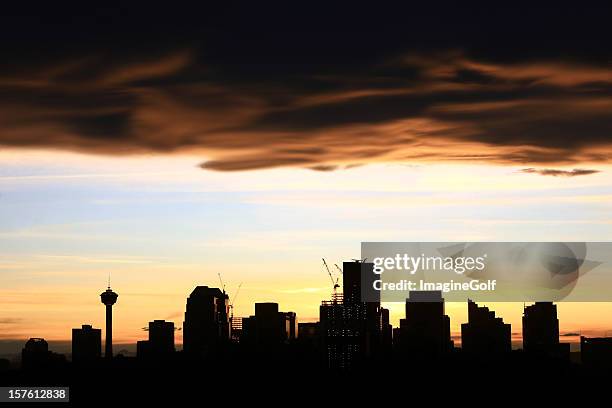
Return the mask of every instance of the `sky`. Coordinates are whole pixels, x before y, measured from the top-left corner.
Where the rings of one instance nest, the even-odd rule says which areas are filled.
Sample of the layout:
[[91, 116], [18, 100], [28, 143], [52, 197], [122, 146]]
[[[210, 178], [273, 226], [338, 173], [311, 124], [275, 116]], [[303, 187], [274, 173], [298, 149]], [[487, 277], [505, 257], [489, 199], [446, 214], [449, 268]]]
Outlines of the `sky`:
[[[282, 310], [297, 312], [299, 321], [316, 321], [320, 302], [332, 291], [320, 257], [336, 263], [358, 257], [361, 241], [610, 241], [611, 235], [612, 70], [610, 63], [608, 9], [517, 9], [384, 10], [313, 6], [265, 8], [232, 4], [181, 11], [109, 7], [87, 10], [43, 9], [34, 16], [26, 10], [9, 9], [1, 18], [0, 50], [5, 57], [0, 72], [0, 342], [39, 336], [58, 341], [70, 339], [70, 329], [88, 323], [103, 327], [103, 308], [98, 299], [110, 275], [119, 299], [115, 307], [115, 341], [129, 344], [147, 336], [142, 329], [152, 319], [168, 319], [181, 326], [186, 298], [196, 284], [217, 286], [220, 272], [231, 296], [243, 281], [234, 309], [237, 316], [252, 315], [255, 301], [278, 301]], [[559, 304], [562, 333], [603, 335], [612, 330], [611, 304]], [[491, 305], [520, 334], [521, 304]], [[466, 318], [466, 304], [447, 304], [455, 335]], [[403, 304], [391, 304], [393, 323], [402, 317]]]

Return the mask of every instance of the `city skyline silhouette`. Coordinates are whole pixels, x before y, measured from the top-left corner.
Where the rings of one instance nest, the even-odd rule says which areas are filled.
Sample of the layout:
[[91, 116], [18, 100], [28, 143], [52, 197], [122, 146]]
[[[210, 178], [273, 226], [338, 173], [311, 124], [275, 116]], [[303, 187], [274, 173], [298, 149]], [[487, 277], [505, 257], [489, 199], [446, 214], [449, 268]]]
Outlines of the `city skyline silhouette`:
[[[342, 294], [335, 290], [330, 297], [320, 302], [320, 322], [301, 324], [295, 313], [280, 311], [277, 303], [269, 302], [254, 303], [255, 313], [247, 318], [230, 314], [230, 298], [220, 287], [196, 286], [186, 299], [183, 329], [186, 347], [180, 350], [176, 347], [175, 334], [177, 328], [173, 322], [158, 319], [149, 322], [147, 329], [148, 338], [138, 341], [136, 357], [119, 352], [111, 356], [102, 353], [102, 335], [113, 326], [101, 330], [86, 324], [72, 330], [72, 358], [53, 351], [43, 338], [31, 338], [23, 346], [19, 368], [4, 360], [0, 367], [0, 382], [20, 385], [55, 384], [70, 387], [71, 400], [85, 402], [93, 393], [104, 390], [102, 400], [116, 398], [127, 401], [154, 385], [172, 393], [187, 386], [195, 387], [201, 380], [213, 384], [216, 391], [225, 392], [238, 384], [243, 388], [252, 386], [253, 375], [270, 377], [285, 376], [283, 382], [311, 378], [333, 379], [353, 396], [349, 384], [355, 385], [358, 378], [382, 372], [388, 375], [386, 383], [391, 384], [408, 369], [417, 375], [417, 384], [441, 372], [469, 374], [456, 380], [449, 388], [469, 384], [469, 376], [486, 370], [491, 379], [483, 380], [498, 385], [519, 375], [528, 378], [557, 374], [573, 381], [589, 381], [600, 377], [612, 367], [612, 337], [593, 338], [581, 336], [580, 353], [570, 352], [569, 344], [561, 341], [557, 305], [550, 302], [536, 302], [523, 308], [523, 348], [515, 351], [511, 347], [511, 327], [487, 307], [468, 300], [468, 322], [462, 325], [461, 346], [457, 347], [451, 337], [449, 317], [445, 313], [445, 301], [439, 291], [412, 291], [405, 303], [405, 316], [394, 329], [389, 323], [388, 311], [378, 302], [363, 302], [360, 296], [362, 283], [359, 278], [365, 269], [372, 268], [373, 264], [357, 260], [342, 263]], [[120, 294], [118, 290], [105, 305], [105, 314]], [[131, 387], [124, 388], [126, 380]]]
[[[513, 348], [535, 353], [546, 353], [569, 361], [570, 344], [562, 341], [557, 314], [557, 306], [551, 302], [536, 302], [530, 305], [524, 305], [521, 331], [522, 347], [513, 347], [511, 325], [504, 323], [503, 316], [496, 316], [495, 311], [467, 299], [468, 321], [461, 325], [461, 336], [457, 339], [451, 336], [449, 317], [444, 314], [445, 302], [441, 292], [412, 291], [406, 300], [404, 317], [395, 328], [389, 323], [389, 310], [382, 307], [380, 302], [362, 302], [361, 297], [361, 268], [373, 265], [360, 261], [351, 261], [338, 268], [342, 274], [342, 292], [337, 292], [335, 282], [331, 298], [321, 300], [319, 321], [301, 323], [294, 312], [279, 312], [278, 303], [254, 303], [255, 314], [251, 316], [235, 316], [230, 311], [230, 298], [224, 289], [198, 285], [187, 299], [185, 316], [182, 325], [184, 342], [181, 351], [198, 358], [208, 357], [224, 351], [231, 342], [252, 353], [279, 348], [281, 344], [298, 343], [325, 345], [326, 349], [317, 351], [323, 355], [329, 354], [343, 359], [343, 349], [354, 342], [358, 345], [360, 358], [366, 359], [379, 354], [385, 355], [394, 351], [404, 354], [417, 350], [421, 356], [440, 356], [460, 349], [469, 355], [490, 355], [509, 354]], [[78, 364], [91, 363], [101, 358], [110, 359], [123, 353], [113, 353], [112, 338], [112, 307], [119, 296], [109, 287], [100, 295], [106, 311], [106, 326], [103, 330], [84, 323], [82, 327], [72, 329], [72, 361]], [[146, 329], [150, 338], [137, 341], [136, 356], [140, 359], [149, 359], [161, 355], [168, 358], [178, 350], [175, 338], [175, 322], [163, 320], [151, 320]], [[595, 344], [595, 349], [605, 355], [612, 338], [581, 336], [580, 344], [583, 348]], [[43, 337], [31, 337], [24, 347], [22, 355], [29, 349], [54, 355]], [[351, 365], [345, 361], [331, 363], [332, 357], [327, 356], [328, 368], [350, 369]], [[336, 334], [346, 331], [359, 334], [346, 336]], [[354, 340], [355, 336], [365, 336], [361, 341]], [[299, 335], [303, 323], [304, 331]]]

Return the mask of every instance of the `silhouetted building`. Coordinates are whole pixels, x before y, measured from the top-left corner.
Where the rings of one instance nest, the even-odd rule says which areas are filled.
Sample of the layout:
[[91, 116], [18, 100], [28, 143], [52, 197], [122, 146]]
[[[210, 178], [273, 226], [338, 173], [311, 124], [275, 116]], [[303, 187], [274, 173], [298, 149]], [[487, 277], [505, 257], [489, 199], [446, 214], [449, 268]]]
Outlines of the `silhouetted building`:
[[295, 312], [285, 312], [284, 315], [285, 325], [285, 329], [287, 334], [288, 340], [295, 340], [298, 335], [298, 325], [297, 316]]
[[582, 363], [588, 366], [603, 368], [612, 368], [612, 337], [592, 338], [581, 336], [580, 350]]
[[46, 369], [57, 368], [65, 363], [65, 358], [63, 355], [51, 352], [48, 348], [48, 343], [42, 338], [30, 338], [26, 343], [22, 351], [22, 368], [27, 369]]
[[522, 319], [523, 327], [523, 347], [525, 351], [536, 351], [549, 350], [556, 347], [559, 343], [559, 321], [557, 317], [557, 307], [551, 302], [536, 302], [535, 304], [525, 307]]
[[105, 353], [105, 358], [109, 359], [113, 358], [112, 328], [112, 306], [117, 302], [118, 294], [112, 291], [109, 284], [107, 290], [100, 295], [101, 301], [106, 307], [106, 330]]
[[261, 350], [271, 350], [287, 342], [295, 339], [297, 334], [297, 321], [295, 312], [280, 312], [279, 307], [277, 303], [255, 303], [255, 315], [242, 319], [242, 332], [241, 343], [255, 347]]
[[38, 367], [46, 364], [49, 357], [48, 343], [42, 338], [30, 338], [26, 343], [22, 351], [22, 367], [26, 369]]
[[559, 342], [559, 321], [557, 317], [557, 306], [550, 302], [536, 302], [535, 304], [525, 307], [522, 320], [523, 326], [523, 348], [525, 352], [544, 355], [551, 357], [565, 359], [569, 359], [569, 343], [564, 344]]
[[343, 263], [343, 295], [337, 295], [330, 301], [323, 301], [320, 307], [320, 331], [328, 367], [336, 369], [346, 369], [361, 365], [368, 359], [378, 358], [386, 347], [384, 333], [390, 334], [390, 327], [388, 323], [388, 312], [386, 324], [383, 320], [383, 310], [379, 301], [364, 302], [362, 298], [362, 285], [372, 277], [373, 264], [359, 261]]
[[90, 363], [94, 362], [100, 359], [101, 355], [101, 329], [96, 329], [89, 325], [82, 325], [82, 327], [72, 329], [72, 361], [77, 364]]
[[359, 262], [343, 262], [342, 277], [343, 299], [344, 303], [354, 304], [362, 302], [361, 294], [362, 272], [362, 267], [366, 267], [366, 264]]
[[337, 295], [330, 301], [323, 301], [320, 307], [320, 331], [322, 339], [327, 367], [333, 369], [348, 369], [360, 365], [365, 358], [365, 354], [363, 351], [363, 332], [359, 329], [361, 320], [365, 320], [365, 307], [356, 307], [352, 308], [346, 305], [342, 300], [341, 295]]
[[154, 320], [148, 324], [148, 341], [137, 341], [137, 358], [167, 358], [173, 355], [175, 351], [174, 334], [174, 323], [163, 320]]
[[163, 355], [171, 354], [175, 352], [175, 347], [174, 334], [175, 328], [173, 322], [162, 320], [155, 320], [149, 323], [149, 341], [152, 353]]
[[506, 353], [511, 351], [511, 325], [504, 323], [502, 318], [495, 316], [495, 312], [490, 310], [486, 307], [480, 307], [474, 302], [468, 299], [468, 323], [461, 324], [462, 351], [474, 354], [499, 354]]
[[384, 330], [388, 330], [388, 311], [386, 311], [386, 322], [384, 322], [384, 317], [385, 309], [381, 308], [379, 298], [366, 302], [363, 301], [362, 296], [364, 285], [371, 286], [372, 280], [376, 275], [373, 272], [373, 263], [358, 261], [351, 262], [343, 262], [343, 302], [351, 324], [361, 337], [361, 348], [365, 358], [370, 358], [378, 356], [384, 348]]
[[228, 342], [230, 338], [229, 305], [228, 296], [218, 288], [210, 288], [206, 286], [197, 286], [192, 292], [187, 300], [185, 319], [183, 326], [183, 343], [184, 351], [188, 353], [195, 353], [203, 355], [207, 354], [217, 349]]
[[523, 329], [523, 348], [525, 352], [548, 353], [557, 353], [559, 344], [559, 321], [557, 317], [557, 307], [551, 302], [536, 302], [535, 304], [525, 307], [522, 319]]
[[440, 291], [412, 291], [406, 301], [406, 318], [400, 320], [400, 330], [399, 347], [402, 352], [417, 358], [428, 359], [434, 357], [439, 357], [453, 350], [453, 344], [450, 334], [450, 319], [445, 313], [444, 300]]

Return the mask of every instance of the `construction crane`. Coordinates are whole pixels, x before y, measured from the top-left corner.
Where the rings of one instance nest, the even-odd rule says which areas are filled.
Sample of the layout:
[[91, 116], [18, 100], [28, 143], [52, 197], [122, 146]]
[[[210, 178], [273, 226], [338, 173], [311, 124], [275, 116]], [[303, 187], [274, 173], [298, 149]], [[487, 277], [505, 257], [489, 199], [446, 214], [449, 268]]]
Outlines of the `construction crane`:
[[221, 273], [219, 273], [217, 274], [219, 279], [223, 294], [225, 294], [225, 285], [221, 276]]
[[229, 304], [230, 312], [229, 320], [230, 330], [230, 335], [233, 342], [239, 341], [241, 328], [236, 330], [236, 333], [234, 333], [235, 327], [236, 329], [234, 318], [234, 305], [238, 296], [241, 287], [244, 282], [240, 282], [234, 294], [230, 299], [230, 306]]
[[342, 270], [338, 265], [339, 264], [334, 264], [334, 265], [338, 271], [341, 277], [343, 275], [343, 271]]
[[[228, 295], [228, 297], [230, 300], [229, 309], [230, 307], [230, 322], [233, 317], [233, 309], [235, 301], [238, 295], [243, 282], [240, 282], [233, 297], [230, 298]], [[221, 285], [223, 294], [227, 293], [226, 292], [225, 289], [225, 285], [221, 275], [221, 273], [217, 273]]]
[[[228, 306], [229, 310], [229, 318], [230, 334], [231, 332], [231, 328], [233, 327], [234, 315], [234, 305], [237, 297], [240, 291], [241, 285], [242, 287], [243, 282], [240, 282], [233, 296], [230, 297], [228, 294], [227, 297], [230, 302]], [[223, 294], [226, 295], [225, 284], [222, 278], [221, 273], [216, 274], [218, 275], [219, 280], [222, 290]]]
[[240, 282], [233, 297], [231, 298], [231, 302], [229, 306], [230, 308], [230, 321], [233, 320], [234, 310], [234, 304], [238, 295], [240, 291], [241, 285], [242, 287], [243, 282]]
[[337, 295], [337, 289], [340, 287], [338, 283], [339, 278], [336, 278], [334, 281], [334, 278], [328, 265], [325, 259], [323, 257], [322, 259], [323, 263], [330, 278], [332, 282], [333, 287], [334, 297]]

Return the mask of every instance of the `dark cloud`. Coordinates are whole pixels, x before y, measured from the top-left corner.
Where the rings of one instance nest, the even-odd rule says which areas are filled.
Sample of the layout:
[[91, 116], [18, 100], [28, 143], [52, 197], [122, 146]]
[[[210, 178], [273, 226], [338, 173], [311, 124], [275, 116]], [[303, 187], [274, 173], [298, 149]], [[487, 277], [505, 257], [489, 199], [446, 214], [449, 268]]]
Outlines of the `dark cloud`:
[[579, 337], [580, 335], [580, 333], [572, 332], [568, 332], [570, 333], [563, 333], [559, 335], [562, 337]]
[[324, 172], [333, 171], [338, 169], [338, 166], [330, 165], [318, 165], [314, 166], [308, 167], [312, 170]]
[[[0, 146], [39, 147], [109, 154], [129, 154], [147, 152], [200, 154], [208, 159], [200, 167], [224, 172], [290, 166], [326, 171], [377, 162], [450, 161], [542, 166], [607, 163], [612, 151], [612, 52], [602, 39], [609, 29], [605, 12], [534, 8], [531, 13], [516, 15], [510, 10], [481, 10], [476, 15], [461, 9], [404, 12], [328, 8], [321, 14], [316, 9], [280, 16], [286, 9], [265, 10], [246, 6], [200, 10], [178, 16], [166, 10], [137, 11], [137, 20], [125, 9], [119, 16], [110, 8], [72, 20], [50, 14], [5, 13], [0, 23], [0, 51], [7, 62], [0, 70]], [[556, 177], [592, 174], [594, 170], [523, 170]], [[16, 38], [15, 29], [29, 35]], [[521, 20], [521, 31], [515, 30], [517, 18]], [[575, 30], [567, 34], [568, 21]]]
[[520, 170], [523, 173], [529, 173], [542, 175], [546, 176], [561, 177], [571, 177], [589, 175], [594, 174], [599, 172], [598, 170], [584, 169], [574, 169], [569, 171], [556, 169], [542, 169], [530, 168], [527, 168]]

